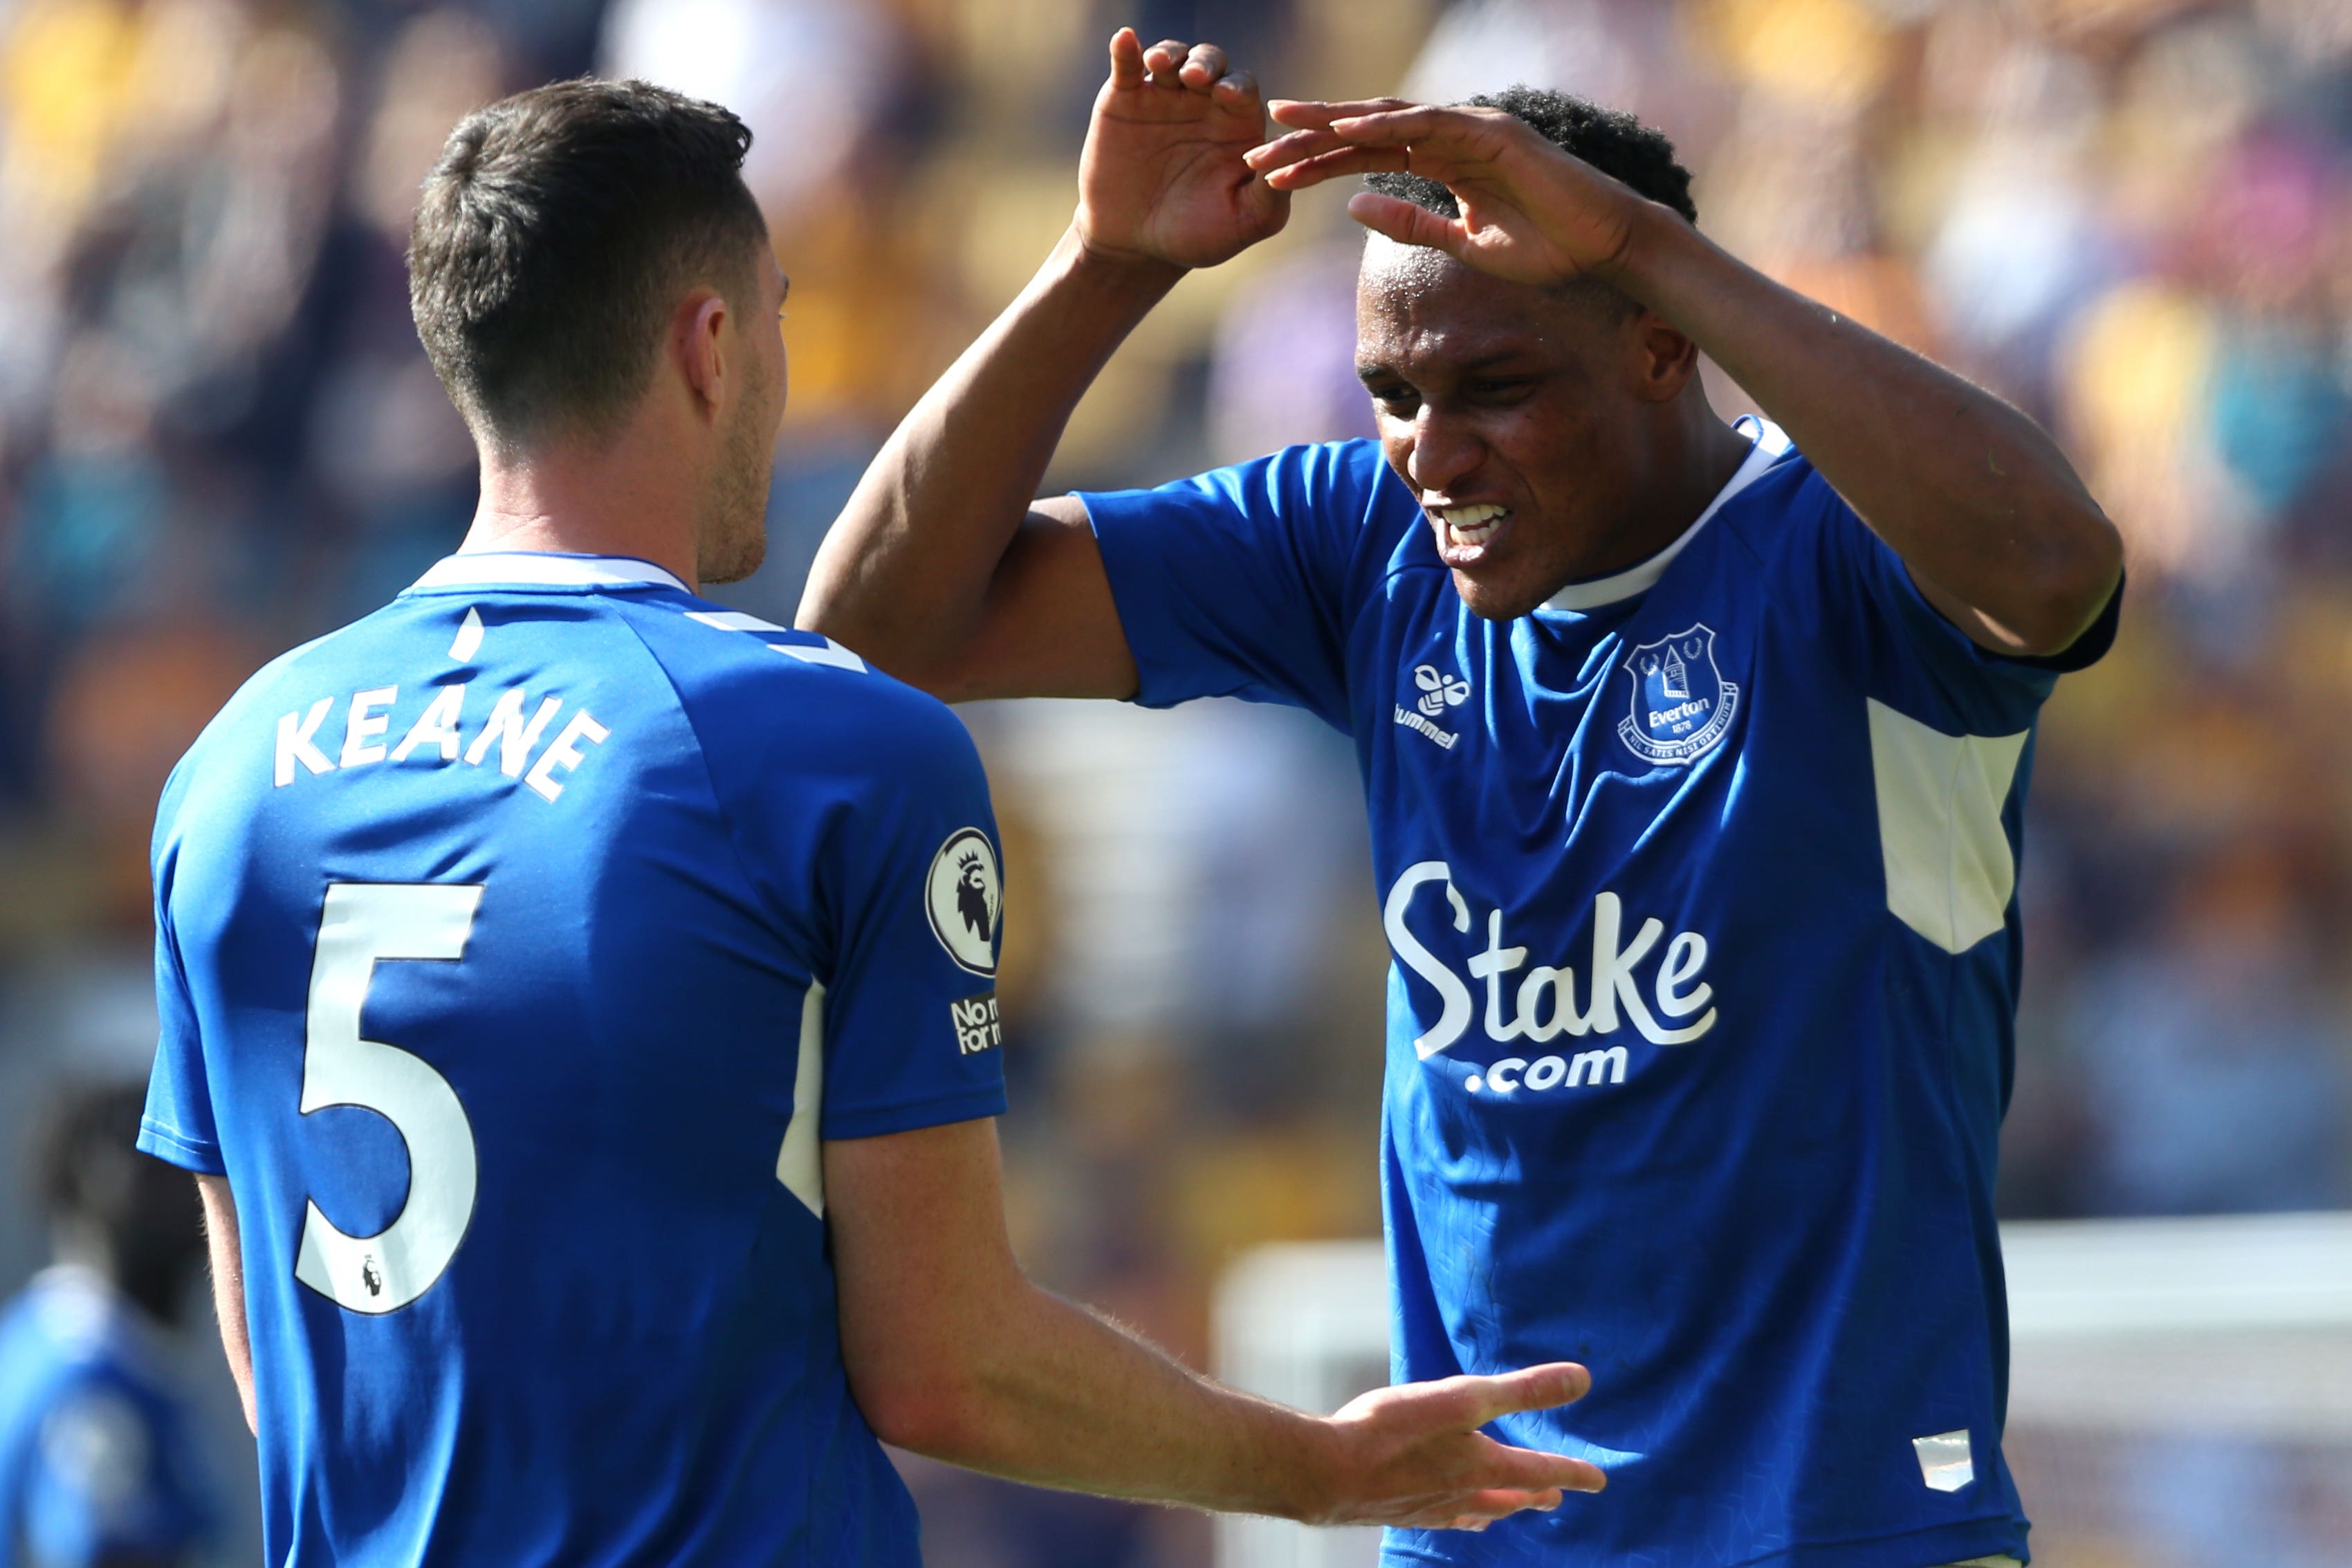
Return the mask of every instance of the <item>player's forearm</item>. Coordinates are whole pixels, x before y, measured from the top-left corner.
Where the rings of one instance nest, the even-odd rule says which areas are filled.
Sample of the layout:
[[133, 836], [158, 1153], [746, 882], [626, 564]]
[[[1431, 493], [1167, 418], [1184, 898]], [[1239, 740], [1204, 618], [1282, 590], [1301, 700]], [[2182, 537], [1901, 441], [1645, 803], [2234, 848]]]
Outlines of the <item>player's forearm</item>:
[[2120, 539], [2054, 443], [2024, 414], [1946, 370], [1756, 272], [1662, 209], [1645, 209], [1615, 284], [1677, 325], [1748, 391], [1921, 581], [1995, 621], [2022, 653], [2053, 653], [2071, 643], [2103, 607], [2121, 570]]
[[1313, 1518], [1324, 1512], [1326, 1486], [1319, 1473], [1325, 1424], [1305, 1414], [1223, 1387], [1187, 1370], [1158, 1350], [1093, 1313], [1024, 1281], [986, 1332], [970, 1341], [961, 1369], [883, 1413], [877, 1427], [888, 1439], [930, 1457], [1025, 1483], [1220, 1511]]
[[1025, 516], [1071, 413], [1112, 352], [1182, 274], [1171, 265], [1109, 260], [1087, 253], [1073, 233], [1066, 235], [1031, 283], [919, 402], [872, 464], [818, 552], [798, 614], [798, 625], [833, 636], [900, 677], [926, 685], [925, 674], [950, 667], [982, 629], [991, 583]]
[[225, 1176], [199, 1173], [195, 1177], [203, 1210], [217, 1327], [247, 1426], [257, 1435], [257, 1407], [243, 1285], [240, 1226], [230, 1184]]

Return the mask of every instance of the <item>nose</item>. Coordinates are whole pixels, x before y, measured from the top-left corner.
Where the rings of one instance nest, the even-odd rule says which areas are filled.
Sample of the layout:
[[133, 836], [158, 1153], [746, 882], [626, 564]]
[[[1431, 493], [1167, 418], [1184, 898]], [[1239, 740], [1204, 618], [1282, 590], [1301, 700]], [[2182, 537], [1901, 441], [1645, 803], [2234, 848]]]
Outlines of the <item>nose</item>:
[[1462, 419], [1437, 412], [1425, 402], [1414, 417], [1411, 449], [1405, 463], [1407, 478], [1424, 495], [1450, 495], [1479, 467], [1486, 455], [1483, 443]]

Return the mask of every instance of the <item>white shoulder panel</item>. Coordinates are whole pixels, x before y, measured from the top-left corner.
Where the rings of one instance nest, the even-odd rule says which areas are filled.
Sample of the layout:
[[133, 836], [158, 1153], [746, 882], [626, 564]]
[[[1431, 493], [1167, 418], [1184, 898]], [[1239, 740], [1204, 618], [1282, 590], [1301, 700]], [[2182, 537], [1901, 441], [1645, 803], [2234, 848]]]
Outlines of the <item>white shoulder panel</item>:
[[822, 1111], [823, 1065], [823, 986], [812, 980], [804, 1000], [793, 1092], [793, 1107], [777, 1158], [776, 1176], [815, 1217], [824, 1218], [824, 1197], [819, 1125]]
[[1867, 702], [1879, 824], [1890, 912], [1924, 937], [1957, 956], [2001, 928], [2015, 885], [2015, 862], [2000, 820], [2028, 732], [1992, 737], [1946, 735], [1872, 699]]
[[845, 669], [859, 673], [866, 672], [868, 667], [862, 658], [831, 638], [825, 638], [822, 647], [783, 643], [767, 644], [772, 650], [807, 663]]
[[[823, 646], [768, 643], [768, 648], [804, 662], [865, 673], [869, 667], [860, 657], [829, 637], [823, 639]], [[721, 630], [756, 632], [784, 632], [792, 630], [747, 613], [737, 612], [688, 612], [688, 619]]]
[[788, 628], [746, 612], [725, 611], [721, 612], [686, 612], [688, 618], [716, 629], [751, 632], [786, 632]]

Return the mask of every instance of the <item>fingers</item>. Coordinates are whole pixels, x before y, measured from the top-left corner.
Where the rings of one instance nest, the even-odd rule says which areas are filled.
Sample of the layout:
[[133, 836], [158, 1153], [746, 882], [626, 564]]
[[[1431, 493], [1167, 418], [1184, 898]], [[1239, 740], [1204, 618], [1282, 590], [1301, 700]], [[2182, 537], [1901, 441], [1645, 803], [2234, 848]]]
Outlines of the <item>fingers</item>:
[[1271, 188], [1287, 193], [1302, 190], [1339, 177], [1385, 172], [1412, 172], [1427, 173], [1427, 169], [1417, 168], [1407, 149], [1361, 149], [1343, 147], [1290, 165], [1268, 171], [1264, 176]]
[[1498, 1520], [1525, 1511], [1551, 1511], [1561, 1506], [1563, 1496], [1559, 1490], [1529, 1490], [1498, 1488], [1450, 1498], [1416, 1512], [1408, 1513], [1391, 1521], [1400, 1528], [1483, 1531]]
[[1468, 229], [1459, 219], [1448, 219], [1416, 204], [1374, 192], [1360, 192], [1350, 196], [1346, 206], [1351, 219], [1399, 244], [1438, 249], [1461, 259], [1469, 245]]
[[[1146, 50], [1134, 43], [1132, 28], [1122, 28], [1112, 41], [1114, 81], [1119, 87], [1149, 85], [1170, 90], [1184, 89], [1211, 96], [1224, 107], [1256, 107], [1257, 84], [1251, 73], [1233, 69], [1223, 48], [1212, 43], [1188, 44], [1181, 40], [1165, 39]], [[1123, 39], [1130, 48], [1135, 66], [1131, 75], [1123, 66]]]
[[1466, 1425], [1481, 1427], [1504, 1415], [1557, 1407], [1582, 1398], [1591, 1388], [1591, 1375], [1583, 1366], [1571, 1363], [1544, 1364], [1504, 1375], [1474, 1378], [1471, 1393], [1478, 1414]]
[[1202, 91], [1209, 90], [1228, 70], [1228, 62], [1223, 49], [1213, 44], [1195, 44], [1178, 70], [1178, 76], [1186, 87]]
[[1499, 1488], [1479, 1491], [1452, 1503], [1456, 1518], [1444, 1528], [1482, 1530], [1496, 1521], [1526, 1511], [1549, 1511], [1560, 1506], [1563, 1494], [1558, 1490], [1536, 1490]]
[[1404, 107], [1342, 106], [1357, 112], [1335, 114], [1324, 128], [1350, 143], [1364, 146], [1387, 146], [1431, 141], [1444, 135], [1458, 136], [1477, 126], [1463, 110], [1416, 105]]
[[1113, 36], [1109, 45], [1112, 85], [1126, 89], [1146, 85], [1147, 78], [1144, 52], [1133, 27], [1122, 26]]
[[1486, 1439], [1480, 1460], [1470, 1479], [1495, 1490], [1532, 1493], [1573, 1491], [1596, 1492], [1606, 1488], [1607, 1474], [1591, 1462], [1563, 1455], [1514, 1447]]
[[[1554, 1362], [1487, 1377], [1441, 1377], [1433, 1383], [1411, 1383], [1371, 1392], [1340, 1412], [1340, 1416], [1374, 1416], [1391, 1432], [1475, 1432], [1496, 1417], [1525, 1410], [1546, 1410], [1583, 1398], [1593, 1376], [1571, 1361]], [[1517, 1483], [1517, 1474], [1507, 1469], [1481, 1481], [1486, 1487]], [[1525, 1452], [1479, 1437], [1491, 1450], [1481, 1460]], [[1559, 1486], [1560, 1481], [1549, 1474], [1528, 1474], [1530, 1486]]]
[[1252, 149], [1244, 156], [1244, 160], [1252, 169], [1262, 174], [1323, 154], [1350, 148], [1353, 144], [1322, 129], [1297, 130]]
[[1153, 85], [1171, 89], [1188, 87], [1204, 92], [1225, 68], [1223, 51], [1213, 44], [1192, 45], [1173, 39], [1158, 43], [1146, 51], [1144, 57]]
[[1274, 99], [1268, 106], [1270, 115], [1277, 123], [1296, 129], [1326, 129], [1335, 120], [1412, 107], [1409, 100], [1392, 98], [1339, 102], [1311, 100]]
[[[1581, 1397], [1590, 1387], [1590, 1378], [1583, 1366], [1559, 1362], [1495, 1375], [1462, 1375], [1380, 1391], [1380, 1403], [1402, 1427], [1426, 1432], [1475, 1432], [1502, 1415], [1554, 1407]], [[1546, 1478], [1535, 1483], [1547, 1486], [1558, 1483]], [[1497, 1483], [1511, 1479], [1507, 1476], [1497, 1476]]]

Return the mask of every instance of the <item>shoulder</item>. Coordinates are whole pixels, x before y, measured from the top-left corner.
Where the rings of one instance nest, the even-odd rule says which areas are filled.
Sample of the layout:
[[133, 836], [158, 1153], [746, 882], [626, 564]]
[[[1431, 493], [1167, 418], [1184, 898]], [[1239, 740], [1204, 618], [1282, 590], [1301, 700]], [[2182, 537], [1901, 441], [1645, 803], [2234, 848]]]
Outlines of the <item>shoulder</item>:
[[816, 633], [798, 631], [688, 594], [632, 596], [623, 612], [672, 688], [698, 741], [718, 768], [789, 765], [795, 776], [892, 773], [978, 760], [969, 733], [943, 703], [877, 670], [842, 644]]
[[1412, 509], [1412, 500], [1389, 467], [1377, 444], [1364, 438], [1286, 447], [1260, 457], [1212, 469], [1149, 489], [1078, 493], [1097, 528], [1174, 510], [1196, 510], [1204, 504], [1254, 521], [1288, 526], [1295, 530], [1320, 525], [1339, 534], [1361, 529], [1385, 512]]
[[246, 679], [199, 737], [195, 747], [202, 748], [211, 735], [236, 719], [293, 699], [298, 693], [306, 693], [314, 677], [324, 669], [336, 665], [371, 645], [382, 623], [394, 612], [394, 606], [388, 606], [355, 622], [299, 644], [270, 659]]
[[189, 789], [203, 782], [222, 789], [249, 776], [251, 769], [235, 765], [235, 759], [266, 741], [278, 721], [291, 715], [298, 725], [320, 702], [349, 688], [345, 672], [369, 667], [367, 653], [379, 644], [386, 621], [396, 612], [397, 601], [365, 617], [279, 653], [249, 675], [201, 730], [170, 774], [162, 795], [157, 823], [159, 842]]
[[1269, 500], [1316, 516], [1339, 531], [1358, 531], [1402, 517], [1409, 519], [1418, 511], [1375, 441], [1358, 439], [1290, 446], [1250, 463], [1213, 471], [1202, 478], [1236, 489], [1257, 489]]
[[1760, 562], [1771, 566], [1808, 549], [1824, 530], [1859, 522], [1846, 504], [1800, 450], [1790, 445], [1724, 506], [1718, 520], [1724, 533]]

